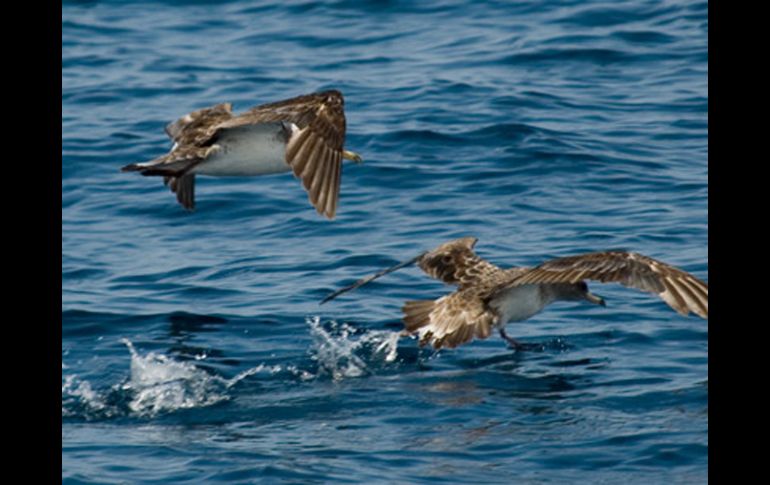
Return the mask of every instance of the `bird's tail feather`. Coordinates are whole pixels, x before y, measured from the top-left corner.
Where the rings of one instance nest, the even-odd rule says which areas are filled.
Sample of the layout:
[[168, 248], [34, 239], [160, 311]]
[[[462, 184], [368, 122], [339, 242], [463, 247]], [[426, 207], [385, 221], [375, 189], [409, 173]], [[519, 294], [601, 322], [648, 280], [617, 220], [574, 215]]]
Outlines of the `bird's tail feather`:
[[201, 161], [201, 158], [182, 158], [174, 160], [169, 160], [168, 154], [148, 162], [134, 163], [122, 167], [120, 171], [127, 172], [132, 172], [137, 171], [146, 176], [180, 177]]
[[194, 195], [195, 183], [195, 173], [188, 173], [178, 177], [164, 177], [164, 184], [168, 185], [171, 191], [175, 193], [178, 201], [185, 209], [192, 211], [195, 207], [195, 199]]
[[405, 325], [405, 330], [410, 333], [413, 333], [430, 323], [430, 314], [433, 310], [435, 306], [435, 300], [413, 300], [411, 301], [407, 301], [402, 308], [404, 314], [403, 321]]
[[148, 162], [128, 164], [120, 169], [125, 172], [139, 171], [143, 176], [163, 176], [164, 184], [169, 186], [170, 190], [175, 193], [178, 201], [185, 209], [193, 210], [195, 206], [195, 174], [189, 171], [202, 160], [199, 158], [185, 158], [169, 161], [169, 156], [167, 155]]

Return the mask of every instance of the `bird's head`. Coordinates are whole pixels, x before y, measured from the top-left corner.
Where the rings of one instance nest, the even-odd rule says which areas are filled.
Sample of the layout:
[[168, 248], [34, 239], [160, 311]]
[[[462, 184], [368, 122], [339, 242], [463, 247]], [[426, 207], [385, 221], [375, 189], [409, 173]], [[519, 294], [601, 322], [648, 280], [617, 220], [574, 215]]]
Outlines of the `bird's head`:
[[587, 284], [583, 281], [576, 283], [567, 283], [558, 285], [558, 299], [570, 301], [580, 301], [584, 300], [597, 305], [606, 306], [606, 303], [604, 299], [590, 292]]

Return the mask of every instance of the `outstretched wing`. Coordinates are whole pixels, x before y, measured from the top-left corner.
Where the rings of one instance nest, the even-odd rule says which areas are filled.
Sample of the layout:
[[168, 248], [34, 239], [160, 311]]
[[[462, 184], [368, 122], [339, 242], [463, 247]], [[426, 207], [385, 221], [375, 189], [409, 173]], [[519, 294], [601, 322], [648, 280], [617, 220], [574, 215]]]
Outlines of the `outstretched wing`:
[[260, 123], [283, 122], [289, 127], [285, 159], [295, 175], [301, 179], [310, 201], [319, 213], [323, 213], [330, 218], [334, 217], [338, 203], [346, 125], [343, 96], [339, 91], [331, 90], [258, 106], [242, 114], [223, 121], [212, 128], [211, 137], [224, 130]]
[[705, 319], [708, 319], [708, 285], [692, 275], [660, 261], [634, 252], [606, 251], [554, 259], [519, 273], [502, 287], [507, 288], [528, 284], [551, 283], [576, 283], [586, 279], [604, 282], [616, 282], [626, 286], [657, 294], [670, 306], [681, 314], [686, 315], [691, 311]]
[[461, 290], [476, 284], [481, 280], [489, 280], [503, 271], [501, 269], [476, 255], [473, 249], [478, 239], [474, 237], [465, 237], [448, 242], [427, 253], [419, 260], [418, 265], [425, 273], [434, 278], [449, 284], [457, 285]]

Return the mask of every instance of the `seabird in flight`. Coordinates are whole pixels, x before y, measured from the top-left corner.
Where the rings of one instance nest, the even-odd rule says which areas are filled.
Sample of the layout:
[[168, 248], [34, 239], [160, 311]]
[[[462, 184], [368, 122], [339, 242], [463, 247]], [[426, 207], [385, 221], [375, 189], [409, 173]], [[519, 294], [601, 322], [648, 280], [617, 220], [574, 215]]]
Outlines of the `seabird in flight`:
[[476, 338], [486, 339], [495, 328], [514, 349], [527, 348], [506, 334], [504, 328], [507, 323], [526, 320], [557, 300], [584, 301], [605, 306], [605, 300], [589, 291], [585, 280], [620, 283], [625, 286], [657, 294], [672, 308], [684, 316], [692, 312], [705, 319], [708, 318], [708, 285], [690, 274], [660, 261], [634, 252], [616, 251], [596, 252], [553, 259], [534, 267], [515, 267], [503, 269], [477, 256], [473, 250], [478, 238], [466, 237], [445, 243], [432, 250], [336, 291], [325, 298], [321, 304], [397, 269], [416, 263], [428, 276], [459, 287], [456, 291], [435, 300], [407, 301], [402, 308], [405, 328], [402, 335], [417, 335], [421, 345], [430, 344], [435, 348], [448, 347], [452, 348]]
[[165, 131], [174, 143], [170, 152], [151, 161], [124, 166], [121, 171], [137, 171], [146, 176], [164, 176], [164, 181], [177, 196], [177, 200], [189, 211], [195, 206], [194, 190], [196, 174], [216, 176], [252, 176], [292, 171], [302, 182], [311, 203], [317, 211], [330, 219], [334, 217], [337, 209], [343, 159], [361, 162], [360, 155], [343, 149], [346, 127], [343, 95], [335, 89], [257, 106], [241, 114], [233, 114], [231, 103], [224, 103], [192, 112], [166, 126]]

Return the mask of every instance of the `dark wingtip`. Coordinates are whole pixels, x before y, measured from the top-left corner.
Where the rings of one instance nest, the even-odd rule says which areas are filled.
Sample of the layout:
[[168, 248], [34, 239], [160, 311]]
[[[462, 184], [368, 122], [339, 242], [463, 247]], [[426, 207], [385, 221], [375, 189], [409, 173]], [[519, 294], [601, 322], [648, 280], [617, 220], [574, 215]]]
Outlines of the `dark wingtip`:
[[319, 306], [335, 298], [341, 294], [354, 289], [363, 284], [365, 284], [361, 282], [364, 280], [359, 280], [352, 284], [337, 290], [329, 294], [319, 302]]
[[122, 172], [126, 172], [139, 171], [141, 168], [138, 164], [134, 163], [127, 165], [121, 167], [120, 171]]
[[380, 271], [373, 275], [358, 280], [352, 284], [335, 291], [324, 298], [319, 304], [320, 305], [330, 300], [335, 298], [341, 294], [355, 289], [368, 283], [384, 275], [410, 265], [420, 260], [427, 252], [424, 252], [409, 260], [397, 264], [393, 266]]

